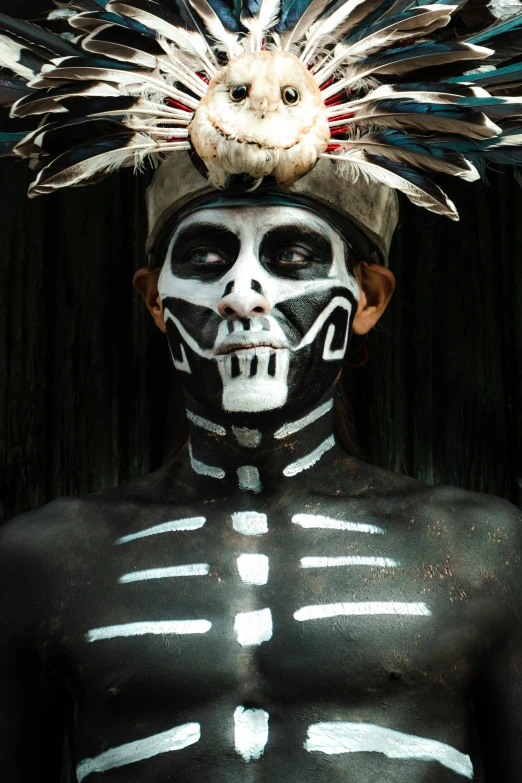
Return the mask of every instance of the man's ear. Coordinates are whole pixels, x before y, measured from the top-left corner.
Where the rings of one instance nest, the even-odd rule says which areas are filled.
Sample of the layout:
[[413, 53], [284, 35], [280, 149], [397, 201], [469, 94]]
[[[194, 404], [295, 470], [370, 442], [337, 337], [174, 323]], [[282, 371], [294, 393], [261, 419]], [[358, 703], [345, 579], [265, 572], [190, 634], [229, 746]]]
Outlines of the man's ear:
[[395, 289], [395, 278], [392, 272], [382, 265], [359, 262], [354, 271], [360, 290], [360, 297], [358, 307], [353, 324], [353, 332], [360, 335], [368, 333], [375, 325], [385, 310]]
[[149, 311], [152, 315], [157, 327], [164, 333], [167, 331], [158, 290], [158, 280], [161, 268], [153, 268], [143, 267], [136, 272], [133, 278], [133, 285], [143, 298]]

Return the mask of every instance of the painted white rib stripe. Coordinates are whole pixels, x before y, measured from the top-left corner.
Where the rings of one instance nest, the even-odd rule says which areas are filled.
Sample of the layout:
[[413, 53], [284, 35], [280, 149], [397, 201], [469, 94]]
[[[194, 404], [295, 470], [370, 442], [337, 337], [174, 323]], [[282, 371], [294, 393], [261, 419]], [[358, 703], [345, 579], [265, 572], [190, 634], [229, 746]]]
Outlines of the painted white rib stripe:
[[272, 614], [270, 609], [266, 608], [261, 610], [237, 614], [235, 620], [234, 628], [237, 637], [237, 641], [243, 646], [250, 646], [259, 645], [263, 642], [268, 641], [272, 638], [273, 630]]
[[93, 758], [86, 758], [77, 765], [76, 772], [78, 783], [82, 782], [89, 774], [102, 772], [147, 759], [162, 753], [180, 750], [199, 741], [201, 734], [199, 723], [187, 723], [161, 733], [139, 740], [134, 741], [111, 749]]
[[243, 512], [236, 512], [232, 514], [232, 522], [234, 530], [241, 534], [249, 536], [256, 536], [264, 534], [268, 532], [268, 520], [266, 514], [253, 511], [245, 511]]
[[293, 422], [288, 423], [283, 426], [274, 433], [274, 438], [279, 439], [285, 438], [299, 431], [310, 424], [314, 422], [324, 415], [334, 407], [334, 399], [329, 400], [307, 415]]
[[194, 457], [191, 444], [189, 444], [189, 455], [192, 468], [197, 474], [219, 479], [223, 479], [225, 476], [225, 471], [218, 467], [207, 465]]
[[357, 565], [383, 567], [393, 568], [399, 566], [398, 562], [392, 559], [380, 557], [360, 556], [341, 556], [337, 557], [307, 557], [301, 558], [301, 568], [322, 568]]
[[190, 564], [168, 567], [143, 570], [128, 573], [121, 576], [118, 581], [120, 583], [126, 583], [145, 580], [174, 577], [200, 576], [209, 574], [210, 566], [206, 563], [194, 563]]
[[200, 619], [201, 620], [169, 621], [150, 621], [108, 626], [92, 629], [86, 635], [87, 641], [92, 642], [120, 637], [126, 637], [150, 634], [159, 635], [163, 635], [172, 634], [176, 635], [199, 634], [207, 633], [213, 625], [209, 621]]
[[376, 525], [367, 523], [359, 523], [341, 520], [321, 515], [305, 514], [297, 514], [292, 517], [292, 522], [304, 528], [313, 528], [332, 529], [375, 534], [385, 534], [384, 529]]
[[226, 435], [226, 429], [222, 426], [215, 423], [194, 413], [188, 409], [186, 410], [187, 419], [195, 425], [208, 431], [216, 434], [222, 436]]
[[290, 464], [283, 470], [283, 474], [287, 477], [293, 477], [301, 472], [310, 468], [328, 451], [335, 446], [335, 439], [332, 434], [315, 449], [307, 455]]
[[241, 578], [244, 583], [252, 585], [262, 585], [267, 584], [269, 571], [269, 560], [267, 556], [262, 554], [242, 554], [237, 559], [238, 570]]
[[307, 606], [301, 608], [294, 613], [294, 620], [304, 621], [341, 616], [393, 615], [418, 616], [431, 616], [431, 611], [425, 603], [383, 602], [347, 602], [341, 603], [324, 604]]
[[372, 724], [341, 722], [326, 722], [311, 725], [308, 730], [308, 737], [304, 746], [310, 753], [315, 751], [330, 754], [362, 752], [381, 752], [389, 758], [412, 759], [427, 761], [435, 761], [469, 779], [473, 779], [473, 766], [469, 756], [442, 742], [400, 732]]
[[261, 709], [246, 709], [241, 706], [236, 708], [234, 715], [235, 743], [235, 749], [241, 755], [244, 760], [248, 762], [254, 759], [258, 759], [263, 755], [264, 749], [268, 741], [269, 731], [268, 725], [269, 721], [269, 714], [265, 711]]
[[196, 530], [204, 526], [206, 519], [205, 517], [191, 517], [169, 521], [138, 532], [121, 537], [115, 542], [117, 545], [122, 544], [141, 538], [153, 535], [160, 534], [167, 532], [172, 532]]

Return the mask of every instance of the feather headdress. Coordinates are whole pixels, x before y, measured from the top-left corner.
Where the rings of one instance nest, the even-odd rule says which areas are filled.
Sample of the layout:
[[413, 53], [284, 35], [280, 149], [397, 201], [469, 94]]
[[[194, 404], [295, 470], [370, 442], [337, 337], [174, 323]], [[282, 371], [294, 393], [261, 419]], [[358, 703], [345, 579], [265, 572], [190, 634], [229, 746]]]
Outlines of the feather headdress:
[[[38, 172], [29, 195], [47, 194], [61, 187], [83, 185], [123, 166], [138, 166], [190, 151], [216, 188], [225, 189], [240, 176], [251, 189], [270, 176], [281, 188], [290, 185], [313, 168], [321, 156], [333, 159], [341, 176], [376, 181], [403, 192], [414, 203], [457, 220], [456, 207], [428, 174], [447, 174], [471, 181], [477, 179], [489, 161], [517, 164], [522, 161], [522, 62], [522, 13], [499, 21], [487, 12], [487, 25], [470, 12], [479, 0], [437, 0], [422, 6], [415, 0], [169, 0], [70, 0], [49, 14], [46, 28], [0, 15], [0, 102], [18, 120], [15, 133], [2, 133], [0, 154], [12, 153], [29, 159]], [[60, 34], [51, 30], [55, 21], [70, 28]], [[25, 121], [34, 123], [25, 132], [18, 126]]]

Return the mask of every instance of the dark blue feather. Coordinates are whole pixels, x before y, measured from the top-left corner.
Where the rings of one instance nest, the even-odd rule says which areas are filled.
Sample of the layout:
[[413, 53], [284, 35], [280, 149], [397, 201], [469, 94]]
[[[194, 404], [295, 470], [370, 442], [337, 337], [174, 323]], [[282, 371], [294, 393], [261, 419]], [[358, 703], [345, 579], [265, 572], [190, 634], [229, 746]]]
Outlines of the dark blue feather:
[[[476, 55], [466, 47], [465, 43], [458, 41], [448, 42], [426, 41], [406, 46], [393, 48], [360, 61], [357, 65], [359, 70], [363, 72], [369, 69], [380, 68], [382, 73], [390, 74], [397, 73], [405, 73], [408, 65], [408, 70], [419, 70], [425, 68], [433, 67], [434, 63], [429, 61], [430, 58], [434, 59], [438, 67], [455, 62], [454, 55], [460, 52], [461, 56], [458, 61], [459, 66], [465, 60], [476, 59]], [[392, 70], [397, 63], [397, 71]]]
[[484, 88], [496, 94], [498, 92], [503, 93], [522, 92], [522, 62], [489, 71], [463, 75], [447, 79], [447, 83], [454, 84], [461, 82], [469, 82], [475, 86]]
[[233, 32], [240, 32], [242, 28], [239, 23], [239, 16], [241, 8], [237, 9], [238, 13], [236, 18], [236, 9], [230, 6], [226, 0], [208, 0], [208, 3], [212, 8], [226, 29], [227, 29]]
[[27, 134], [26, 132], [22, 132], [10, 133], [0, 132], [0, 158], [12, 154], [13, 149]]
[[[396, 4], [397, 0], [383, 0], [375, 9], [359, 22], [354, 27], [351, 32], [352, 35], [364, 34], [365, 31], [383, 17]], [[412, 4], [409, 0], [405, 0], [404, 7], [407, 8]], [[401, 7], [398, 11], [398, 13], [405, 9]], [[339, 5], [340, 3], [335, 4]]]
[[489, 64], [496, 64], [522, 55], [522, 13], [498, 22], [480, 32], [465, 38], [468, 42], [492, 48], [495, 52], [485, 61]]
[[[378, 21], [370, 25], [365, 25], [362, 29], [360, 25], [356, 31], [351, 31], [349, 35], [342, 42], [346, 44], [352, 44], [377, 33], [381, 30], [393, 24], [408, 20], [417, 15], [425, 12], [424, 8], [413, 7], [399, 14], [394, 14]], [[404, 37], [408, 37], [407, 32]]]
[[97, 12], [84, 15], [84, 18], [88, 18], [99, 19], [104, 22], [113, 23], [113, 24], [123, 26], [140, 33], [153, 37], [157, 37], [157, 33], [137, 21], [121, 15], [104, 11], [102, 12]]
[[522, 138], [522, 125], [515, 124], [495, 138], [477, 141], [466, 139], [456, 139], [452, 138], [440, 139], [436, 143], [439, 147], [453, 150], [462, 154], [475, 165], [484, 178], [486, 172], [486, 164], [501, 164], [513, 166], [522, 165], [522, 143], [510, 145], [498, 146], [500, 140], [515, 136]]
[[131, 63], [126, 63], [119, 61], [101, 57], [96, 55], [90, 55], [86, 52], [82, 52], [82, 56], [72, 57], [65, 59], [56, 69], [57, 74], [60, 68], [102, 68], [112, 70], [122, 70], [139, 71], [143, 69]]
[[505, 34], [522, 30], [522, 12], [504, 20], [502, 20], [492, 25], [487, 29], [466, 38], [466, 40], [471, 43], [488, 46], [488, 42], [497, 37]]
[[[280, 18], [275, 28], [276, 32], [282, 33], [293, 29], [311, 4], [312, 0], [282, 0], [281, 7]], [[344, 0], [333, 0], [326, 8], [324, 13], [321, 18], [326, 17], [346, 1]]]

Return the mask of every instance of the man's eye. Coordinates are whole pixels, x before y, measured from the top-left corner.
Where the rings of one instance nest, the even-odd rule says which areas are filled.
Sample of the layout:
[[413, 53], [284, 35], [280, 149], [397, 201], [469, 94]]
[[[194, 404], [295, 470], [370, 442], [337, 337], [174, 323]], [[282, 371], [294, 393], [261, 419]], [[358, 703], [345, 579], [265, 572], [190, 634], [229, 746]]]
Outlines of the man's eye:
[[195, 266], [214, 265], [221, 265], [230, 263], [228, 258], [217, 250], [208, 248], [199, 248], [191, 251], [188, 258], [191, 264]]
[[299, 248], [282, 248], [276, 252], [273, 258], [274, 262], [284, 266], [303, 267], [308, 266], [312, 259], [307, 252]]

